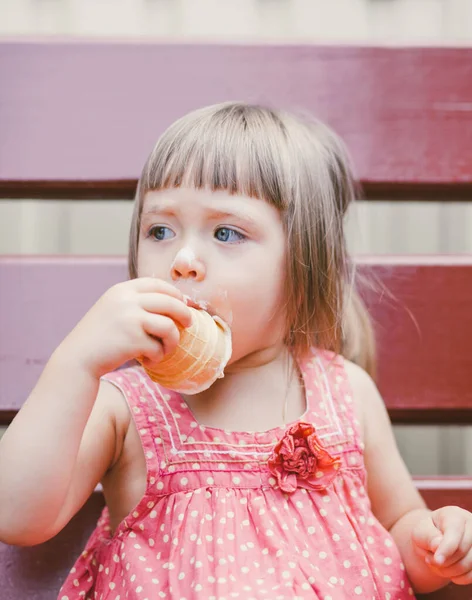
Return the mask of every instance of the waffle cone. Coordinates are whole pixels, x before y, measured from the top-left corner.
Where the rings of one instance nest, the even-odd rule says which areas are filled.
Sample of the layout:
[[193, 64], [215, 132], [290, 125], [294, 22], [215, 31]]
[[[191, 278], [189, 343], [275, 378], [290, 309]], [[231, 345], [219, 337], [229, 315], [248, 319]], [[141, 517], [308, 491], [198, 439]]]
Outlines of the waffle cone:
[[143, 366], [151, 379], [166, 388], [188, 394], [196, 394], [210, 387], [216, 379], [223, 376], [224, 369], [231, 355], [231, 333], [227, 324], [217, 317], [213, 317], [203, 310], [191, 308], [192, 316], [192, 324], [187, 328], [180, 329], [180, 342], [176, 349], [164, 357], [162, 361], [155, 364]]

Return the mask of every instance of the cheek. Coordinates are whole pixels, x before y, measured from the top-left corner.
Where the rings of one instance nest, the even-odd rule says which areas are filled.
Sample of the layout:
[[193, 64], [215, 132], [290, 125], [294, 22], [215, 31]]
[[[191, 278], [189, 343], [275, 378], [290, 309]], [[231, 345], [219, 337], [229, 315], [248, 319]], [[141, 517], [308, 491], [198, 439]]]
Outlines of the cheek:
[[156, 256], [155, 248], [149, 245], [149, 240], [143, 240], [139, 245], [136, 260], [136, 269], [138, 277], [155, 277], [163, 279], [167, 277], [168, 273], [168, 269], [165, 268], [166, 262], [163, 256]]
[[252, 273], [250, 277], [244, 277], [244, 283], [235, 286], [235, 281], [231, 286], [230, 297], [233, 313], [233, 319], [235, 328], [250, 337], [256, 337], [274, 328], [279, 329], [284, 327], [285, 316], [282, 316], [284, 301], [285, 278], [283, 269], [267, 269], [263, 272]]

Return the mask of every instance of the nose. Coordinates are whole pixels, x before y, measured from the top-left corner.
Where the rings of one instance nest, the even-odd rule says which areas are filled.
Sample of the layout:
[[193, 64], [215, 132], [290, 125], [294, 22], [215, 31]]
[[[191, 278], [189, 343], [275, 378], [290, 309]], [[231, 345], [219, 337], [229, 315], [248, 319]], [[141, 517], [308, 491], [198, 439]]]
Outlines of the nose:
[[173, 281], [177, 281], [181, 279], [192, 279], [198, 282], [204, 280], [206, 273], [205, 264], [198, 258], [195, 255], [189, 248], [182, 248], [177, 254], [171, 267], [171, 276]]

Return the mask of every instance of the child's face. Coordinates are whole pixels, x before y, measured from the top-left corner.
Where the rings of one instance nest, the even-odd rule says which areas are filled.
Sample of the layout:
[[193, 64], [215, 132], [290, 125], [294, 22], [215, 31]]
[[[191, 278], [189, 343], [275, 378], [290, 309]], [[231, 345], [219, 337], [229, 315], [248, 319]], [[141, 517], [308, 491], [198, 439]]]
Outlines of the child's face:
[[265, 201], [243, 196], [234, 196], [222, 191], [215, 192], [190, 188], [174, 188], [165, 190], [148, 192], [144, 200], [138, 251], [138, 273], [139, 277], [152, 276], [171, 282], [186, 295], [209, 304], [210, 309], [230, 323], [233, 336], [233, 348], [232, 363], [253, 353], [277, 348], [282, 342], [285, 330], [285, 318], [282, 310], [284, 298], [286, 236], [279, 211]]

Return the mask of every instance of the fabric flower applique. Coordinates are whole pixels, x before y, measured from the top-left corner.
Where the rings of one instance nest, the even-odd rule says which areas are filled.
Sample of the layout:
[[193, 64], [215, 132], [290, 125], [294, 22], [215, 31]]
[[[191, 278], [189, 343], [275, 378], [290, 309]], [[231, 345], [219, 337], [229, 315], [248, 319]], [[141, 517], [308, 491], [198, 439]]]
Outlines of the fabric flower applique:
[[281, 491], [292, 493], [297, 489], [299, 482], [303, 482], [308, 487], [316, 489], [323, 489], [333, 480], [340, 466], [341, 462], [339, 457], [333, 457], [320, 443], [313, 425], [303, 422], [299, 422], [289, 428], [281, 439], [276, 445], [268, 462], [269, 469], [276, 478]]

